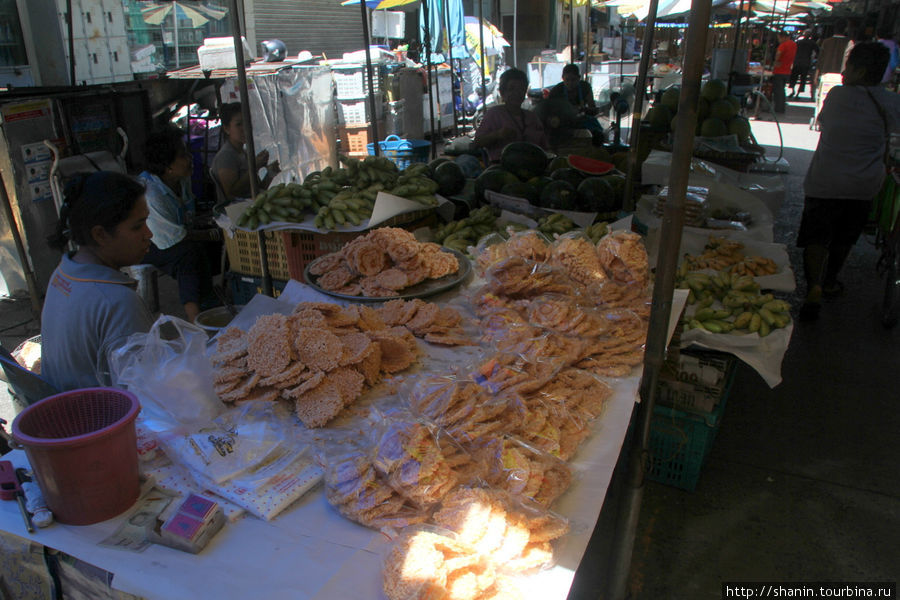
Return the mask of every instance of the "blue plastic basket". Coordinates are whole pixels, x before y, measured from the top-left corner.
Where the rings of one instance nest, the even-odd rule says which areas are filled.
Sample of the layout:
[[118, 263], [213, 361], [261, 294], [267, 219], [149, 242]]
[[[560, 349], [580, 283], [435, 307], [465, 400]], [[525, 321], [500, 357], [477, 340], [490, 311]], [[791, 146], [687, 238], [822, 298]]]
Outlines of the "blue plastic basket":
[[[394, 135], [389, 135], [382, 141], [378, 142], [381, 153], [395, 163], [399, 169], [406, 169], [413, 163], [427, 163], [429, 159], [429, 155], [431, 143], [426, 140], [404, 139]], [[375, 150], [374, 143], [367, 143], [367, 150], [369, 155], [375, 155]]]

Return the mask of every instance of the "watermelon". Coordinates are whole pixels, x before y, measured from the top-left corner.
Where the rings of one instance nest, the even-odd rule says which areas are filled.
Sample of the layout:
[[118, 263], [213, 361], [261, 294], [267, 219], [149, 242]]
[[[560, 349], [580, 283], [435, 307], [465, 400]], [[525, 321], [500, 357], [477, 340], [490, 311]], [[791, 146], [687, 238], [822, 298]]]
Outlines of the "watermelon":
[[651, 107], [644, 119], [649, 124], [652, 131], [663, 133], [668, 131], [670, 122], [673, 116], [670, 110], [666, 106], [660, 105]]
[[698, 101], [697, 116], [698, 123], [710, 117], [711, 106], [711, 102], [704, 97], [700, 97]]
[[548, 158], [545, 151], [537, 145], [527, 142], [513, 142], [504, 147], [501, 156], [501, 166], [521, 179], [526, 180], [537, 175], [543, 174], [547, 166]]
[[576, 188], [567, 181], [557, 180], [548, 184], [541, 193], [539, 201], [539, 206], [546, 208], [550, 208], [560, 210], [574, 210], [577, 195]]
[[574, 155], [568, 156], [568, 162], [570, 166], [587, 175], [602, 175], [607, 173], [616, 168], [612, 163], [593, 159], [584, 156]]
[[580, 184], [583, 179], [583, 177], [579, 171], [571, 168], [561, 168], [553, 172], [550, 177], [553, 181], [566, 181], [575, 187]]
[[453, 161], [445, 157], [440, 157], [436, 158], [429, 163], [428, 164], [428, 172], [430, 177], [433, 178], [437, 167], [442, 164]]
[[478, 202], [482, 203], [486, 201], [484, 194], [485, 191], [489, 191], [500, 192], [504, 185], [511, 183], [518, 183], [519, 179], [511, 173], [499, 167], [491, 167], [483, 172], [475, 181], [475, 197]]
[[547, 184], [553, 181], [550, 177], [544, 176], [539, 176], [528, 180], [527, 183], [533, 187], [539, 194]]
[[737, 136], [739, 143], [743, 145], [750, 141], [751, 131], [751, 126], [748, 119], [742, 116], [736, 116], [727, 123], [729, 134], [734, 134]]
[[460, 166], [451, 161], [446, 161], [436, 166], [432, 179], [438, 183], [439, 187], [439, 193], [444, 196], [450, 196], [460, 193], [465, 186], [466, 178]]
[[577, 210], [588, 212], [600, 212], [604, 213], [614, 211], [621, 207], [621, 200], [617, 196], [609, 181], [604, 177], [589, 177], [580, 184], [577, 189]]
[[564, 168], [568, 168], [569, 166], [568, 160], [566, 156], [557, 156], [549, 162], [546, 171], [548, 175], [559, 169]]
[[534, 186], [524, 182], [517, 182], [504, 185], [500, 192], [505, 195], [511, 196], [528, 200], [530, 204], [535, 204], [539, 201], [540, 194]]

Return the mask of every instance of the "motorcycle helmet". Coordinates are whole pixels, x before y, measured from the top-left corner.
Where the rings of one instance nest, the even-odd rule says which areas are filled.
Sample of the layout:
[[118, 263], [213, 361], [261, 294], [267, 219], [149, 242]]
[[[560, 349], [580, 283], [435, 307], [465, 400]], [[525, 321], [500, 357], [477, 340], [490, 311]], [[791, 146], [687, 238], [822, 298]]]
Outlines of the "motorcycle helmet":
[[280, 40], [275, 40], [263, 41], [261, 44], [263, 51], [263, 62], [281, 62], [285, 60], [287, 54], [286, 45]]

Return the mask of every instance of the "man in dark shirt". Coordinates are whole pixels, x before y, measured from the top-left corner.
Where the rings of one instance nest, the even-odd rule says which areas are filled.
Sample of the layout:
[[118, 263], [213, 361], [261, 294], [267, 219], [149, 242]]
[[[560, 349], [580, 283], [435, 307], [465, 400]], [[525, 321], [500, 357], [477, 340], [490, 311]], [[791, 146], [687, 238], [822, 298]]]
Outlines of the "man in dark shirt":
[[547, 99], [566, 100], [576, 108], [577, 113], [574, 122], [565, 124], [570, 127], [587, 129], [591, 131], [595, 145], [601, 145], [603, 137], [603, 128], [595, 117], [599, 111], [594, 98], [592, 87], [588, 82], [581, 79], [579, 66], [575, 64], [567, 64], [563, 70], [562, 77], [563, 81], [552, 88]]
[[[789, 85], [791, 89], [790, 99], [803, 93], [805, 88], [813, 60], [813, 55], [818, 55], [818, 46], [812, 38], [812, 34], [811, 30], [805, 30], [796, 42], [797, 48], [790, 77]], [[799, 81], [799, 90], [795, 91], [795, 86]], [[812, 83], [810, 83], [811, 91], [812, 87]], [[809, 93], [812, 97], [813, 92]]]

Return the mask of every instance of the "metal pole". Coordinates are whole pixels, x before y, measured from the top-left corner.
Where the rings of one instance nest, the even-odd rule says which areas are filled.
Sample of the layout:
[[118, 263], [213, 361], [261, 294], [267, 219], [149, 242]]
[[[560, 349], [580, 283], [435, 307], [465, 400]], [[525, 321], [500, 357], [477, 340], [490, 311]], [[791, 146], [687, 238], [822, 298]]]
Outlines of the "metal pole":
[[685, 200], [693, 148], [693, 141], [711, 8], [711, 0], [693, 0], [686, 43], [683, 83], [681, 89], [669, 179], [669, 194], [664, 211], [657, 262], [657, 266], [645, 352], [643, 376], [641, 382], [641, 402], [638, 408], [637, 423], [629, 454], [630, 460], [625, 495], [617, 522], [611, 577], [610, 598], [617, 600], [625, 598], [647, 467], [650, 426], [659, 374], [665, 355], [668, 322], [671, 310], [674, 283], [684, 221]]
[[517, 68], [517, 0], [513, 0], [513, 66]]
[[[764, 24], [765, 30], [765, 34], [763, 38], [765, 44], [764, 49], [764, 58], [761, 69], [758, 89], [758, 93], [762, 94], [763, 81], [764, 83], [766, 65], [769, 61], [769, 43], [768, 43], [770, 36], [769, 25]], [[777, 4], [777, 0], [773, 0], [772, 10], [770, 17], [770, 24], [774, 24], [775, 20], [775, 15]], [[754, 112], [753, 114], [754, 118], [758, 117], [761, 101], [757, 96], [755, 103]]]
[[[432, 77], [431, 47], [430, 26], [430, 17], [426, 0], [422, 0], [421, 9], [425, 16], [425, 41], [426, 65], [429, 105], [430, 127], [430, 158], [434, 159], [436, 155], [435, 124], [434, 97], [434, 91]], [[438, 91], [438, 99], [440, 98], [439, 89]]]
[[450, 69], [450, 84], [451, 100], [453, 115], [453, 133], [454, 137], [459, 136], [458, 123], [458, 113], [456, 103], [454, 80], [455, 74], [454, 70], [453, 43], [450, 26], [449, 9], [447, 2], [444, 2], [442, 6], [442, 20], [446, 29], [448, 54]]
[[180, 68], [180, 50], [177, 13], [177, 5], [175, 0], [173, 0], [172, 4], [172, 8], [174, 37], [175, 51], [176, 69]]
[[[238, 0], [230, 0], [235, 56], [241, 102], [243, 123], [246, 138], [245, 153], [250, 169], [250, 192], [252, 198], [256, 198], [260, 185], [258, 178], [258, 171], [255, 161], [256, 155], [254, 141], [246, 73], [244, 59], [244, 55], [238, 6]], [[271, 275], [269, 269], [266, 241], [264, 232], [261, 228], [258, 232], [258, 242], [260, 254], [262, 274], [263, 293], [269, 296], [273, 295]]]
[[1, 172], [0, 175], [0, 201], [2, 201], [3, 211], [9, 226], [20, 262], [22, 266], [31, 302], [32, 315], [40, 324], [41, 312], [41, 307], [40, 296], [36, 282], [35, 276], [30, 264], [12, 209], [11, 203]]
[[68, 17], [67, 22], [68, 43], [69, 57], [69, 65], [70, 85], [75, 86], [76, 84], [76, 70], [75, 72], [76, 62], [74, 52], [74, 20], [72, 12], [72, 0], [66, 0], [66, 8]]
[[730, 94], [733, 85], [735, 65], [737, 57], [737, 53], [740, 45], [741, 26], [741, 22], [743, 14], [744, 0], [740, 0], [739, 9], [737, 20], [735, 27], [735, 37], [733, 47], [733, 51], [730, 64], [728, 82], [728, 94]]
[[569, 0], [569, 35], [570, 57], [570, 61], [568, 62], [574, 63], [576, 58], [575, 55], [574, 12], [574, 0]]
[[378, 156], [380, 152], [379, 139], [380, 141], [377, 123], [376, 101], [374, 84], [374, 72], [371, 59], [369, 21], [368, 12], [364, 0], [360, 0], [360, 4], [364, 42], [364, 46], [366, 61], [366, 73], [368, 84], [368, 93], [370, 113], [370, 129], [373, 146], [374, 155]]
[[634, 182], [640, 131], [640, 120], [642, 116], [644, 95], [645, 95], [647, 75], [652, 54], [652, 49], [655, 30], [655, 21], [658, 10], [658, 0], [650, 0], [646, 21], [638, 75], [635, 84], [636, 91], [631, 119], [631, 128], [629, 136], [629, 147], [627, 163], [624, 203], [623, 208], [628, 211], [634, 211]]
[[481, 73], [482, 108], [485, 112], [487, 108], [486, 95], [486, 81], [485, 58], [486, 51], [484, 41], [484, 29], [483, 6], [483, 0], [478, 0], [479, 24], [480, 61]]

